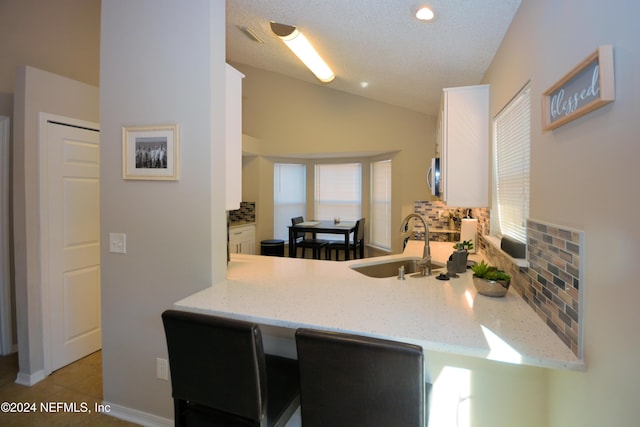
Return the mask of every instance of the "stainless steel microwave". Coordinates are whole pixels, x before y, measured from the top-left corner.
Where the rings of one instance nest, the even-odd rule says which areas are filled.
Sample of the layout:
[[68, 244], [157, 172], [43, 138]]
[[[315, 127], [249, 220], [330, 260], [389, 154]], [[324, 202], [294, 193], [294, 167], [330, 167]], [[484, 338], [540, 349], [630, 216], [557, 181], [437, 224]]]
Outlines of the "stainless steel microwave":
[[441, 179], [440, 158], [436, 157], [431, 159], [431, 164], [429, 169], [427, 173], [426, 181], [432, 195], [440, 198], [441, 192]]

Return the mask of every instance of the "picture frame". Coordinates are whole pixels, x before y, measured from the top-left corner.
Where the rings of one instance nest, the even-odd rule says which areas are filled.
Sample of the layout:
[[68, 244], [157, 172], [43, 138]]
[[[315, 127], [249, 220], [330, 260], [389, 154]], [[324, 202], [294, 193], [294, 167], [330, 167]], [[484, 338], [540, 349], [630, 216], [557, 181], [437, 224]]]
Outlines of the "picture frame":
[[177, 124], [170, 125], [146, 126], [124, 126], [122, 131], [123, 147], [123, 180], [155, 180], [174, 181], [178, 180], [179, 162], [179, 129]]
[[559, 81], [543, 93], [542, 102], [543, 111], [542, 124], [544, 131], [551, 130], [563, 125], [607, 104], [615, 100], [615, 90], [613, 56], [613, 46], [604, 44], [597, 49], [570, 71]]

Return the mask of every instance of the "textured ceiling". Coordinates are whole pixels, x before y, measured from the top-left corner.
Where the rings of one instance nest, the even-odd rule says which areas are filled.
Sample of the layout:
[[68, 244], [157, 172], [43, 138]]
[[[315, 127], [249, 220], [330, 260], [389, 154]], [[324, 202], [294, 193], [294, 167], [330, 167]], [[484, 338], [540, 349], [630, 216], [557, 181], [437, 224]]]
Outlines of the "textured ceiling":
[[[414, 18], [414, 12], [421, 3], [410, 0], [227, 0], [227, 60], [286, 75], [294, 78], [432, 115], [437, 114], [441, 88], [479, 84], [520, 4], [520, 0], [431, 0], [427, 3], [435, 10], [436, 18], [430, 22], [421, 22]], [[320, 83], [270, 30], [269, 21], [297, 26], [313, 44], [336, 74], [336, 80], [327, 84]], [[240, 28], [249, 27], [264, 43], [253, 42]], [[362, 80], [370, 83], [366, 89], [359, 87]]]

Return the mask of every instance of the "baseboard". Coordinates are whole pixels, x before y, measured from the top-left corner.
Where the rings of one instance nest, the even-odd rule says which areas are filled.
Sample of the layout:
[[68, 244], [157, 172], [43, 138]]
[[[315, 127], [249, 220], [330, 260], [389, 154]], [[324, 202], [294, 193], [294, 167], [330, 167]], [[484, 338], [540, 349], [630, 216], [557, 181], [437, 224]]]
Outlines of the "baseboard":
[[15, 383], [26, 386], [32, 386], [37, 383], [43, 380], [46, 376], [43, 370], [39, 370], [32, 374], [27, 374], [19, 372], [18, 373]]
[[2, 353], [1, 356], [7, 356], [18, 352], [18, 348], [17, 344], [11, 344], [9, 347], [9, 348], [6, 353]]
[[112, 403], [104, 401], [102, 403], [104, 410], [104, 414], [120, 419], [147, 427], [172, 427], [174, 424], [173, 420], [164, 418], [151, 414]]

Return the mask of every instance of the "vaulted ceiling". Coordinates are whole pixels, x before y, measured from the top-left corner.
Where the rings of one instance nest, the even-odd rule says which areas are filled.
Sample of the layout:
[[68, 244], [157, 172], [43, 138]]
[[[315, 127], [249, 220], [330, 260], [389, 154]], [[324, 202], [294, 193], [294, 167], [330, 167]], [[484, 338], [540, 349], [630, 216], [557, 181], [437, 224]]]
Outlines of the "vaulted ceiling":
[[[417, 20], [414, 14], [419, 4], [412, 0], [227, 0], [227, 60], [286, 75], [290, 77], [424, 113], [436, 115], [442, 88], [478, 84], [481, 80], [502, 40], [522, 0], [431, 0], [428, 4], [435, 12], [435, 19], [427, 22]], [[335, 80], [330, 83], [320, 83], [271, 31], [270, 21], [296, 26], [311, 42], [336, 74]], [[256, 42], [248, 36], [245, 29], [250, 29], [263, 43]], [[361, 87], [361, 82], [368, 82], [368, 88]]]

